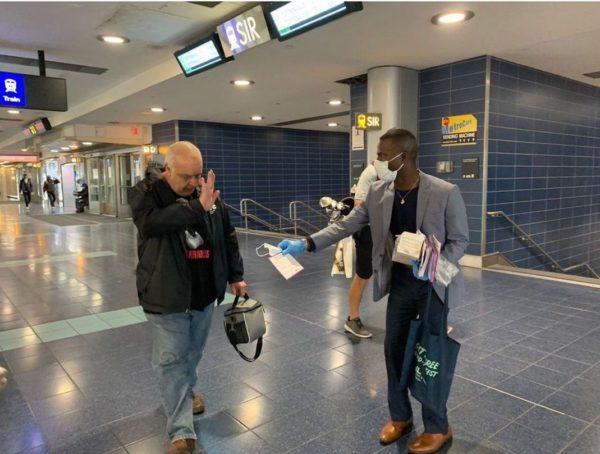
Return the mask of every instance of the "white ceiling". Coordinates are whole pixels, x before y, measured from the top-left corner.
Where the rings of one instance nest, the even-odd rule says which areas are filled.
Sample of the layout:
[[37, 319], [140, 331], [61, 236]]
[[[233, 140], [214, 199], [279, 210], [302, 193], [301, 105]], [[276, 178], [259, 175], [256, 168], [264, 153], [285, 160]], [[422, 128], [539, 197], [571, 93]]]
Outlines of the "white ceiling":
[[[64, 113], [23, 111], [16, 122], [0, 109], [0, 151], [14, 152], [24, 146], [19, 134], [21, 124], [40, 116], [48, 116], [52, 124], [125, 122], [156, 123], [174, 119], [199, 120], [256, 125], [248, 117], [258, 112], [265, 117], [263, 125], [348, 111], [348, 105], [332, 107], [325, 104], [328, 99], [338, 97], [349, 103], [349, 87], [334, 81], [364, 73], [371, 67], [381, 65], [399, 65], [416, 69], [422, 69], [467, 58], [488, 54], [599, 86], [600, 80], [585, 78], [581, 74], [600, 70], [600, 53], [596, 47], [600, 39], [600, 2], [447, 2], [365, 2], [363, 10], [284, 42], [273, 41], [239, 55], [234, 61], [187, 79], [182, 74], [172, 54], [176, 50], [214, 30], [219, 23], [254, 5], [242, 2], [224, 2], [211, 9], [185, 2], [1, 2], [0, 7], [0, 53], [35, 58], [39, 49], [47, 51], [45, 59], [108, 68], [107, 73], [96, 75], [48, 70], [47, 76], [67, 78], [69, 111]], [[467, 23], [444, 27], [431, 25], [430, 18], [437, 12], [464, 7], [475, 12], [475, 17]], [[95, 36], [106, 31], [128, 36], [132, 42], [120, 47], [112, 47], [98, 41]], [[350, 121], [347, 115], [335, 118], [304, 123], [293, 127], [326, 130], [328, 121], [337, 121], [347, 131]], [[37, 69], [0, 63], [0, 71], [37, 74]], [[228, 81], [239, 77], [251, 78], [256, 84], [244, 89], [233, 87]], [[167, 108], [164, 114], [148, 114], [147, 109], [155, 104]]]

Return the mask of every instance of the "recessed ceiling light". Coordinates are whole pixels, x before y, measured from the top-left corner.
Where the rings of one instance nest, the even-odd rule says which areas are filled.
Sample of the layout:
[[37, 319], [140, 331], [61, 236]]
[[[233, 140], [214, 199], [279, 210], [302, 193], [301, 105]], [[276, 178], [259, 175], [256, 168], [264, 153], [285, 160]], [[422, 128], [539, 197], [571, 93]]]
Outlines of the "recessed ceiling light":
[[329, 101], [326, 103], [333, 106], [337, 106], [343, 104], [343, 101], [338, 99], [333, 99]]
[[89, 146], [93, 145], [93, 142], [92, 142], [84, 141], [86, 142], [82, 142], [82, 145], [87, 146]]
[[28, 151], [28, 148], [22, 148], [21, 151], [24, 152]]
[[431, 22], [436, 25], [445, 25], [458, 23], [467, 21], [474, 17], [474, 12], [467, 10], [457, 11], [441, 13], [437, 14], [431, 18]]
[[230, 81], [231, 84], [242, 87], [247, 86], [254, 84], [254, 81], [242, 79], [237, 79], [239, 80], [234, 80]]
[[80, 147], [76, 144], [71, 144], [70, 146], [69, 144], [69, 149], [74, 150], [78, 149]]
[[12, 115], [16, 115], [20, 114], [20, 111], [15, 109], [10, 109], [6, 111], [8, 112], [7, 113]]
[[109, 44], [122, 44], [130, 42], [131, 41], [127, 38], [122, 36], [114, 35], [98, 35], [97, 38], [99, 40], [105, 42]]
[[335, 122], [332, 122], [328, 123], [328, 126], [331, 127], [337, 127], [338, 125], [339, 124]]
[[65, 151], [69, 151], [71, 149], [68, 147], [61, 147], [61, 150]]
[[56, 153], [60, 150], [56, 149], [51, 149], [50, 152], [55, 153]]
[[264, 118], [262, 116], [258, 115], [253, 115], [249, 118], [254, 121], [260, 121]]
[[151, 112], [156, 113], [161, 113], [167, 110], [161, 107], [151, 107], [150, 110]]

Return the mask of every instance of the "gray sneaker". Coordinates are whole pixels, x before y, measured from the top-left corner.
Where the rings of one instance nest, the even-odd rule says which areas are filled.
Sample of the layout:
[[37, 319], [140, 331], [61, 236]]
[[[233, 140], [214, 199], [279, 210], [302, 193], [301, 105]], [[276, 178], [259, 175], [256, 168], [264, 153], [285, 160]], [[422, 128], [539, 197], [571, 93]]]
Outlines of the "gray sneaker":
[[361, 320], [358, 318], [351, 320], [348, 318], [344, 326], [345, 330], [360, 338], [372, 338], [372, 333], [367, 330], [363, 325]]

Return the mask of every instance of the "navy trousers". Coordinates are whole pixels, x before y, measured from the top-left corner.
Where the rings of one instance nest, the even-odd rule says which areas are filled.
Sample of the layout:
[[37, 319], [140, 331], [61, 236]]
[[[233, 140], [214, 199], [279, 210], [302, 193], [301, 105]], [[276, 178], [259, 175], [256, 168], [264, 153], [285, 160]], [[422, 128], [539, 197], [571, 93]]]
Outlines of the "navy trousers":
[[[386, 318], [385, 356], [388, 380], [388, 402], [391, 419], [397, 421], [406, 420], [412, 416], [412, 410], [408, 394], [408, 389], [399, 387], [400, 377], [406, 346], [410, 323], [418, 313], [422, 319], [427, 302], [428, 288], [428, 282], [419, 280], [414, 277], [411, 269], [395, 264], [393, 269], [391, 290], [388, 301]], [[422, 406], [422, 417], [426, 433], [446, 433], [448, 429], [448, 423], [446, 411], [442, 417]], [[432, 305], [429, 316], [431, 328], [439, 329], [442, 313], [448, 310], [436, 293], [432, 292]]]

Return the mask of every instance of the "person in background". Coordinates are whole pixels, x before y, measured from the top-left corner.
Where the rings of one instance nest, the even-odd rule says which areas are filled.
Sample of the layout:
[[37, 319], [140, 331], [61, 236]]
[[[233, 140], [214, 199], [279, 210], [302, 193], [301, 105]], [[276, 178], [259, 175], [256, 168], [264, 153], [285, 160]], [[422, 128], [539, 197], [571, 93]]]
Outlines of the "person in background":
[[51, 207], [55, 207], [56, 195], [56, 187], [55, 185], [60, 183], [59, 180], [48, 175], [44, 183], [43, 187], [43, 191], [47, 193], [48, 197]]
[[19, 183], [19, 192], [23, 194], [23, 197], [27, 211], [31, 202], [31, 195], [33, 191], [33, 187], [31, 179], [26, 173], [24, 173]]
[[[420, 278], [415, 271], [416, 261], [411, 265], [393, 262], [394, 237], [404, 232], [415, 232], [419, 230], [426, 235], [433, 234], [441, 243], [441, 256], [457, 266], [468, 245], [468, 225], [465, 204], [457, 186], [420, 171], [417, 165], [418, 147], [416, 139], [412, 133], [404, 129], [394, 128], [385, 133], [380, 139], [374, 164], [378, 178], [370, 187], [365, 201], [342, 220], [302, 240], [284, 240], [278, 246], [284, 254], [297, 255], [305, 251], [319, 251], [370, 224], [373, 244], [372, 252], [374, 273], [373, 295], [375, 302], [389, 294], [386, 315], [386, 333], [384, 348], [388, 382], [388, 404], [391, 417], [380, 430], [379, 439], [382, 444], [389, 444], [401, 438], [412, 425], [412, 411], [407, 388], [400, 385], [401, 372], [407, 343], [410, 323], [418, 315], [422, 317], [427, 303], [429, 284], [426, 276]], [[440, 414], [422, 405], [422, 417], [425, 430], [407, 447], [410, 454], [433, 454], [453, 437], [445, 410]], [[444, 301], [444, 287], [434, 283], [429, 318], [432, 326], [439, 326], [444, 313], [461, 298], [464, 286], [461, 272], [448, 285], [448, 305]]]
[[[369, 226], [365, 226], [358, 232], [353, 235], [355, 241], [356, 255], [356, 272], [350, 287], [348, 296], [349, 310], [349, 315], [344, 326], [345, 330], [358, 337], [363, 338], [372, 338], [372, 333], [365, 328], [360, 318], [359, 310], [364, 290], [373, 273], [372, 262], [372, 245], [371, 232]], [[373, 165], [369, 165], [362, 172], [356, 187], [354, 198], [354, 209], [357, 209], [363, 202], [367, 195], [370, 185], [377, 180], [377, 174]]]
[[80, 187], [79, 191], [75, 192], [76, 200], [76, 213], [82, 213], [85, 211], [85, 207], [89, 205], [89, 192], [87, 183], [81, 179], [77, 179], [76, 182]]
[[136, 272], [139, 301], [150, 323], [153, 336], [153, 367], [157, 373], [164, 405], [168, 416], [167, 429], [171, 444], [167, 454], [192, 453], [197, 449], [193, 415], [203, 413], [205, 405], [202, 396], [194, 390], [197, 380], [197, 369], [210, 329], [215, 300], [223, 301], [227, 284], [235, 295], [244, 296], [246, 287], [243, 277], [244, 271], [235, 229], [231, 223], [225, 204], [219, 199], [219, 191], [214, 189], [215, 175], [210, 169], [206, 181], [202, 176], [203, 160], [199, 149], [190, 142], [177, 142], [170, 146], [166, 155], [164, 173], [141, 181], [134, 188], [130, 202], [134, 222], [138, 231], [138, 264]]

